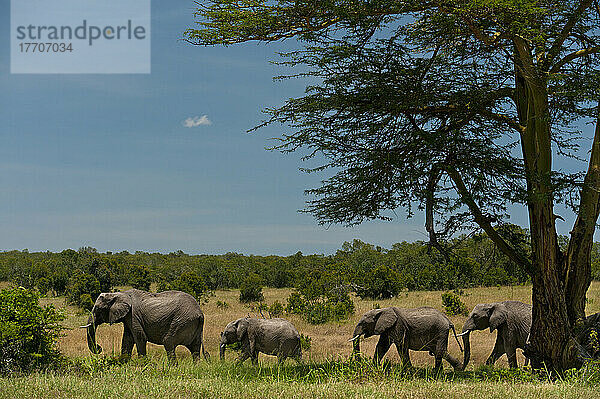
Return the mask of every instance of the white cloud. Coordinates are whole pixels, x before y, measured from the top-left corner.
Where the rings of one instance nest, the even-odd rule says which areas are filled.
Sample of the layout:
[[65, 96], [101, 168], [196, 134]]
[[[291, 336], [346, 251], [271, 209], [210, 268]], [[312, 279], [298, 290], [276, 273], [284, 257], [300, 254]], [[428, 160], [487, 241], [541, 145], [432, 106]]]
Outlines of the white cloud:
[[200, 116], [202, 117], [197, 116], [193, 117], [189, 117], [182, 123], [184, 127], [189, 128], [191, 128], [203, 125], [212, 125], [212, 121], [210, 120], [209, 119], [207, 115]]

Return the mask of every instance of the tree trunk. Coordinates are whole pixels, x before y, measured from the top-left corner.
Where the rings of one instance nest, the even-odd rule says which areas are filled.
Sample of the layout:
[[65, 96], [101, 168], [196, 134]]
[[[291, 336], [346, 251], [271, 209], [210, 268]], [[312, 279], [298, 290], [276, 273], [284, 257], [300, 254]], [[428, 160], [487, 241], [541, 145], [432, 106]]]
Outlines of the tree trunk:
[[553, 190], [551, 178], [552, 168], [551, 128], [545, 77], [538, 76], [531, 54], [531, 50], [525, 41], [516, 39], [515, 44], [515, 73], [516, 103], [520, 123], [527, 128], [520, 136], [527, 180], [528, 205], [532, 250], [532, 277], [533, 289], [532, 293], [533, 313], [530, 344], [526, 353], [531, 359], [533, 368], [545, 366], [551, 369], [561, 370], [578, 366], [577, 346], [572, 336], [570, 322], [567, 311], [565, 279], [566, 270], [562, 253], [559, 248], [553, 210]]
[[591, 254], [594, 233], [600, 210], [600, 106], [599, 106], [595, 132], [588, 169], [581, 192], [578, 216], [571, 233], [566, 259], [566, 297], [568, 317], [572, 326], [576, 327], [582, 324], [585, 314], [586, 293], [591, 283]]

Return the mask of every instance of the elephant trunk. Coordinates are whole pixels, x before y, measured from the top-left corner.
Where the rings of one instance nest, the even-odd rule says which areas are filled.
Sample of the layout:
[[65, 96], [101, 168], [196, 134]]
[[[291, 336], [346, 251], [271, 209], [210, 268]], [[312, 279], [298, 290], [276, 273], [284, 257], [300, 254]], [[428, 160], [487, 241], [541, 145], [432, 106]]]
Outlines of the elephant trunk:
[[360, 336], [358, 336], [353, 342], [353, 354], [359, 354], [360, 352]]
[[95, 326], [93, 315], [89, 316], [87, 325], [85, 326], [87, 330], [87, 342], [89, 350], [94, 354], [98, 354], [102, 352], [102, 347], [96, 343], [95, 332], [96, 334], [96, 324]]
[[220, 353], [219, 351], [220, 359], [223, 360], [224, 360], [225, 356], [225, 351], [226, 345], [222, 343], [221, 342], [220, 349]]
[[470, 330], [463, 331], [462, 336], [462, 337], [464, 349], [464, 356], [463, 360], [462, 369], [463, 371], [465, 369], [470, 359]]
[[352, 354], [355, 355], [360, 353], [360, 338], [364, 333], [364, 332], [360, 324], [358, 325], [357, 325], [353, 333], [353, 337], [349, 341], [353, 342], [353, 349]]

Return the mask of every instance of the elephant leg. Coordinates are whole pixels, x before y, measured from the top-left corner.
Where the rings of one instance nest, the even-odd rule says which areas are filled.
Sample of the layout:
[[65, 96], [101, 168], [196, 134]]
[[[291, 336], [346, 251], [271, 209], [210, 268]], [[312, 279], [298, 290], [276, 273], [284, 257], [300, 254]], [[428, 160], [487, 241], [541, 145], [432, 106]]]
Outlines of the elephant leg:
[[461, 367], [460, 361], [457, 359], [453, 357], [446, 351], [443, 356], [444, 359], [453, 367], [455, 371], [460, 371]]
[[[435, 362], [434, 370], [439, 370], [443, 369], [442, 364], [442, 359], [444, 358], [448, 360], [446, 356], [449, 356], [447, 351], [448, 343], [448, 331], [439, 334], [436, 343], [434, 350]], [[455, 369], [457, 367], [449, 361]]]
[[123, 333], [121, 349], [121, 359], [127, 359], [131, 358], [132, 353], [133, 349], [135, 343], [133, 335], [130, 329], [124, 324], [124, 329]]
[[517, 358], [516, 353], [516, 347], [513, 345], [505, 345], [505, 351], [507, 355], [509, 366], [511, 368], [518, 368]]
[[442, 356], [439, 356], [437, 353], [435, 356], [434, 372], [439, 372], [442, 368]]
[[190, 352], [194, 361], [199, 361], [200, 357], [201, 347], [197, 347], [199, 346], [195, 344], [192, 345], [186, 345], [186, 349], [187, 347]]
[[136, 343], [136, 345], [138, 356], [143, 357], [147, 356], [146, 355], [146, 349], [147, 341], [145, 340], [138, 340]]
[[251, 355], [251, 361], [254, 366], [258, 365], [258, 352], [256, 349]]
[[396, 343], [396, 348], [399, 356], [401, 360], [401, 365], [402, 363], [403, 367], [412, 368], [412, 364], [410, 360], [409, 353], [408, 345]]
[[239, 364], [241, 364], [246, 360], [251, 357], [249, 352], [247, 351], [242, 350], [242, 351], [239, 356], [237, 362]]
[[505, 353], [504, 344], [503, 340], [500, 335], [500, 330], [498, 333], [498, 337], [495, 344], [494, 348], [492, 352], [486, 361], [486, 365], [492, 365]]
[[380, 337], [374, 353], [373, 361], [378, 365], [389, 349], [391, 345], [391, 343], [388, 335], [383, 333]]
[[283, 365], [283, 364], [287, 358], [287, 355], [279, 355], [278, 358], [278, 363], [279, 365]]
[[168, 362], [171, 364], [177, 364], [176, 356], [175, 351], [177, 346], [169, 343], [164, 345], [167, 355]]

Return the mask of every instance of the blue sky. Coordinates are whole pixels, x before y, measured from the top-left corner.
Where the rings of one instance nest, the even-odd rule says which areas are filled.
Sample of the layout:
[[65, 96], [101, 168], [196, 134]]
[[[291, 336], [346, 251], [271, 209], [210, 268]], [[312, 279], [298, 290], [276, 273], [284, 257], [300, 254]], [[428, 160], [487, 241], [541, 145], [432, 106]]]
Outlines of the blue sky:
[[[0, 39], [0, 121], [0, 249], [56, 250], [92, 246], [102, 250], [185, 251], [189, 253], [224, 253], [230, 251], [258, 254], [332, 253], [345, 241], [355, 238], [388, 248], [395, 241], [426, 239], [422, 215], [407, 220], [401, 211], [393, 222], [369, 222], [355, 228], [318, 226], [310, 215], [297, 213], [306, 199], [302, 190], [316, 185], [319, 177], [298, 172], [299, 157], [264, 150], [279, 133], [275, 126], [250, 134], [245, 132], [262, 120], [261, 109], [282, 104], [285, 99], [301, 94], [305, 84], [301, 81], [272, 82], [272, 77], [284, 72], [267, 61], [275, 59], [274, 52], [294, 44], [257, 45], [249, 44], [224, 48], [195, 47], [180, 40], [183, 31], [193, 23], [193, 0], [152, 1], [152, 74], [145, 75], [11, 75], [9, 47], [9, 0], [0, 0]], [[185, 128], [184, 121], [195, 116], [198, 123], [204, 115], [211, 123]], [[515, 209], [513, 221], [526, 226], [524, 209]], [[560, 230], [566, 234], [572, 223], [570, 217]]]

